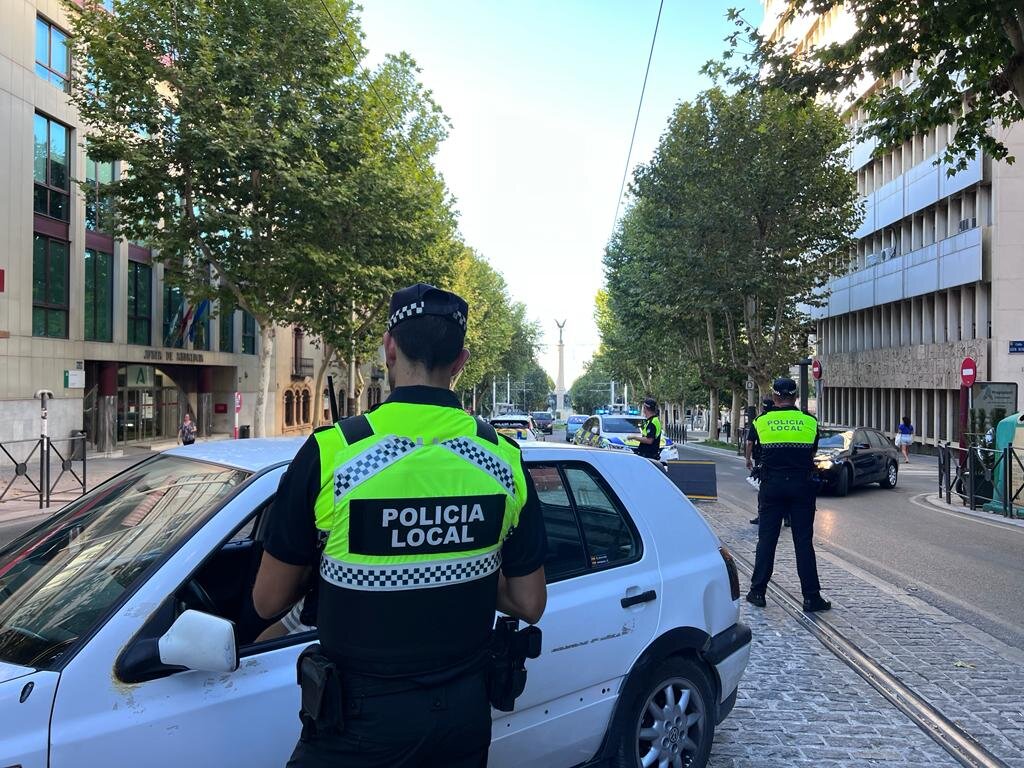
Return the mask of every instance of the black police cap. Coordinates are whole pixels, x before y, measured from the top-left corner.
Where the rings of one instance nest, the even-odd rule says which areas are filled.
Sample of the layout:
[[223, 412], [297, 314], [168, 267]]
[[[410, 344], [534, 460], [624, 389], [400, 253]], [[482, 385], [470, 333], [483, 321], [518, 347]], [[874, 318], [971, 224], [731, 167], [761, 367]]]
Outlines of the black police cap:
[[648, 397], [644, 399], [642, 404], [646, 407], [655, 412], [658, 410], [658, 406], [657, 401], [653, 398]]
[[468, 313], [468, 305], [466, 301], [453, 293], [422, 282], [396, 291], [391, 297], [387, 327], [388, 332], [404, 321], [418, 317], [431, 316], [446, 318], [458, 324], [465, 333], [467, 325]]
[[773, 384], [773, 392], [780, 397], [791, 397], [796, 395], [797, 391], [797, 384], [793, 379], [786, 377], [782, 377], [775, 380]]

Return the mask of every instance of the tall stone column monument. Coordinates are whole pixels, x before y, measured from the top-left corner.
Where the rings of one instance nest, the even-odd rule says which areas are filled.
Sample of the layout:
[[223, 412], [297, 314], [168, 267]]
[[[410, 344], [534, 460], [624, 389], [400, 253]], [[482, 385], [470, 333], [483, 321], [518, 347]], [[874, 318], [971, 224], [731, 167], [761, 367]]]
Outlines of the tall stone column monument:
[[556, 414], [558, 418], [564, 418], [564, 398], [565, 394], [564, 367], [564, 354], [563, 331], [566, 321], [564, 320], [560, 324], [557, 320], [555, 322], [559, 330], [558, 355], [558, 368], [556, 384]]

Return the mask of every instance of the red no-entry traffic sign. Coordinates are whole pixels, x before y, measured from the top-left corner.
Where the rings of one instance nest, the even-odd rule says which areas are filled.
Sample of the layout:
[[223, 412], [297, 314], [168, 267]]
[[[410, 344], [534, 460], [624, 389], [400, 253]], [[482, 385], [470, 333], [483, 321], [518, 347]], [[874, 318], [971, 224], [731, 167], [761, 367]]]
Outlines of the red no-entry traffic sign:
[[815, 380], [820, 380], [822, 377], [822, 367], [821, 363], [818, 359], [814, 359], [811, 368], [812, 375]]
[[962, 385], [969, 388], [975, 383], [977, 376], [977, 366], [975, 360], [970, 357], [965, 357], [961, 364], [961, 377]]

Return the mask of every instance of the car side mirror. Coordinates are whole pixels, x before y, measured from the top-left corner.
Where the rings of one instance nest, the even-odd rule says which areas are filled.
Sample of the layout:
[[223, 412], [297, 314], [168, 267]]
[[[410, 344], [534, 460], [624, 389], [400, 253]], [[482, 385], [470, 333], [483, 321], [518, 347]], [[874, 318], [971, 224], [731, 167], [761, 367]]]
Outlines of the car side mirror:
[[226, 619], [191, 609], [185, 611], [171, 623], [174, 602], [168, 599], [160, 608], [136, 638], [129, 644], [116, 663], [117, 678], [126, 683], [144, 682], [185, 670], [212, 672], [231, 672], [237, 669], [239, 664], [234, 625]]
[[592, 427], [590, 431], [591, 431], [591, 434], [596, 435], [600, 434], [599, 433], [599, 428], [597, 427]]

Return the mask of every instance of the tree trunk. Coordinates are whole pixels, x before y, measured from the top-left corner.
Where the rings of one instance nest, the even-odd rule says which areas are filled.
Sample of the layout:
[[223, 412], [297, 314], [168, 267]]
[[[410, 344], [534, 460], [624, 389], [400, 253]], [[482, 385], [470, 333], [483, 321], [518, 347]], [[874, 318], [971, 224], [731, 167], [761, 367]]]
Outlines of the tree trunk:
[[740, 427], [742, 415], [741, 408], [741, 395], [739, 390], [733, 388], [732, 393], [732, 400], [731, 429], [732, 442], [738, 445], [740, 441]]
[[266, 424], [266, 410], [271, 370], [271, 363], [276, 332], [276, 326], [271, 322], [261, 322], [260, 321], [259, 374], [253, 423], [253, 437], [267, 437]]
[[718, 440], [719, 436], [718, 420], [719, 418], [719, 404], [718, 391], [716, 387], [710, 387], [709, 392], [708, 433], [708, 440]]
[[314, 417], [314, 428], [322, 424], [322, 415], [324, 406], [323, 399], [324, 383], [327, 371], [330, 366], [333, 349], [325, 343], [323, 349], [323, 357], [317, 372], [315, 388], [313, 397]]

